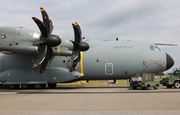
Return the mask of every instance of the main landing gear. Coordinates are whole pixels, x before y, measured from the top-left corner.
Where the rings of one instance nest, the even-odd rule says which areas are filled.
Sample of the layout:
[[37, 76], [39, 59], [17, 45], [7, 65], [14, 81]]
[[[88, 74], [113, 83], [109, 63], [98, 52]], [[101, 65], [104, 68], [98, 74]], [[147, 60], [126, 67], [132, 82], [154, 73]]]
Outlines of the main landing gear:
[[[13, 89], [17, 89], [21, 88], [22, 89], [42, 89], [46, 88], [46, 84], [9, 84], [11, 85], [6, 85], [6, 88]], [[57, 84], [55, 83], [48, 83], [48, 88], [52, 89], [56, 88]]]

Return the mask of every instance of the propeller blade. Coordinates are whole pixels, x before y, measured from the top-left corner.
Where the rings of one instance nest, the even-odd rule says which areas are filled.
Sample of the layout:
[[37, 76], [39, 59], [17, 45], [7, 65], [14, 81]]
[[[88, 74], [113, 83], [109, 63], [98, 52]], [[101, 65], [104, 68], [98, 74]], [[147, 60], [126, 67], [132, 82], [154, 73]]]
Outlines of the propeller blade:
[[41, 30], [41, 34], [43, 37], [47, 37], [47, 31], [45, 26], [43, 22], [37, 18], [36, 17], [32, 17], [32, 18], [39, 28], [40, 32]]
[[73, 44], [74, 50], [79, 48], [79, 43], [78, 43], [74, 41], [70, 40]]
[[52, 34], [51, 33], [49, 33], [53, 31], [49, 29], [51, 28], [52, 29], [51, 25], [52, 26], [53, 26], [52, 19], [51, 21], [47, 13], [42, 6], [41, 8], [40, 6], [40, 10], [42, 14], [43, 22], [46, 28], [48, 34]]
[[49, 63], [49, 61], [52, 56], [52, 48], [51, 47], [47, 47], [47, 51], [44, 61], [43, 61], [41, 66], [40, 73], [43, 73], [45, 70]]
[[80, 54], [79, 50], [77, 51], [73, 54], [71, 59], [73, 59], [73, 63], [71, 69], [70, 67], [70, 72], [74, 71], [77, 67], [79, 63], [80, 59]]
[[80, 43], [82, 40], [81, 33], [81, 29], [78, 23], [76, 22], [74, 23], [72, 23], [72, 24], [74, 31], [75, 38], [75, 42]]
[[50, 25], [49, 34], [51, 34], [53, 30], [54, 26], [54, 24], [51, 18], [50, 21]]
[[42, 44], [40, 47], [40, 51], [35, 62], [32, 67], [33, 68], [35, 68], [43, 62], [47, 53], [47, 45]]
[[79, 49], [75, 49], [73, 54], [71, 58], [71, 59], [76, 60], [78, 58], [79, 54]]
[[70, 72], [74, 71], [77, 67], [79, 63], [80, 59], [80, 51], [87, 51], [89, 49], [89, 45], [87, 43], [83, 42], [82, 43], [82, 39], [81, 34], [82, 34], [81, 29], [78, 23], [76, 22], [74, 23], [72, 23], [72, 25], [73, 27], [75, 40], [74, 41], [70, 41], [72, 42], [74, 46], [73, 50], [74, 52], [70, 59], [70, 60], [74, 60], [72, 61], [73, 63], [69, 66], [71, 66], [70, 68]]
[[43, 22], [37, 18], [36, 17], [32, 17], [32, 18], [39, 28], [40, 32], [41, 32], [40, 39], [39, 41], [36, 41], [32, 44], [39, 44], [40, 46], [40, 51], [35, 62], [32, 67], [33, 68], [34, 68], [41, 64], [42, 63], [40, 71], [40, 73], [43, 73], [48, 65], [48, 63], [50, 60], [52, 56], [52, 47], [57, 46], [61, 43], [61, 40], [59, 36], [55, 35], [53, 35], [51, 34], [53, 30], [54, 26], [54, 25], [53, 21], [52, 21], [43, 7], [40, 7], [41, 15], [42, 13]]

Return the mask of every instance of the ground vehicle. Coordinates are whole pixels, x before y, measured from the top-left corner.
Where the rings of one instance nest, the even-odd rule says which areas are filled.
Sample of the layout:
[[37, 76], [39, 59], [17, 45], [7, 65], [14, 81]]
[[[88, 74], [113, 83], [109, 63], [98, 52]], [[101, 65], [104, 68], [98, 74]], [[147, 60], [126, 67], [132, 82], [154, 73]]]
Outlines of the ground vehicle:
[[180, 70], [175, 70], [172, 75], [168, 76], [170, 77], [162, 78], [162, 81], [161, 79], [160, 84], [162, 84], [162, 85], [167, 87], [168, 88], [172, 88], [174, 85], [174, 88], [180, 88]]
[[137, 87], [141, 87], [143, 89], [149, 89], [151, 87], [155, 88], [153, 89], [158, 89], [159, 85], [159, 83], [155, 81], [155, 74], [153, 73], [138, 73], [134, 76], [136, 77], [131, 77], [130, 84], [130, 89], [136, 89]]

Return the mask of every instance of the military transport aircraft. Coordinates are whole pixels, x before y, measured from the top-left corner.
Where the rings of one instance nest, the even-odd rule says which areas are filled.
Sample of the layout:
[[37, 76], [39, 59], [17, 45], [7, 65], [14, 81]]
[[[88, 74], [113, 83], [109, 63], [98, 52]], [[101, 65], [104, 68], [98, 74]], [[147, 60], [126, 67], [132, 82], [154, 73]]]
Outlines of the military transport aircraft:
[[7, 85], [11, 88], [26, 88], [30, 87], [39, 88], [44, 88], [47, 83], [49, 88], [55, 88], [57, 83], [62, 83], [71, 82], [79, 80], [97, 80], [120, 79], [128, 79], [133, 76], [137, 73], [148, 72], [162, 72], [171, 68], [174, 64], [173, 59], [165, 52], [160, 50], [156, 45], [161, 45], [163, 44], [154, 43], [147, 41], [134, 41], [118, 40], [118, 39], [110, 41], [106, 40], [105, 41], [93, 40], [86, 40], [82, 39], [81, 33], [81, 29], [78, 23], [76, 22], [72, 24], [74, 31], [75, 36], [74, 41], [60, 37], [60, 36], [52, 34], [54, 24], [52, 20], [42, 6], [40, 10], [42, 14], [43, 21], [42, 21], [35, 17], [32, 17], [33, 20], [37, 25], [41, 33], [20, 27], [0, 27], [0, 51], [3, 53], [0, 57], [0, 81], [5, 85]]

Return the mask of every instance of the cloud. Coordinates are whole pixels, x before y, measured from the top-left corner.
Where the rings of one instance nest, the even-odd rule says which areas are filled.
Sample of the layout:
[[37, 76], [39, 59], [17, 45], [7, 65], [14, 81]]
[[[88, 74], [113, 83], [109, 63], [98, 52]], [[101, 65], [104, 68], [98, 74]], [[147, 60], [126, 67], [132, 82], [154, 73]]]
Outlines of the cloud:
[[[38, 27], [30, 17], [34, 16], [41, 19], [41, 14], [39, 8], [41, 6], [43, 6], [49, 14], [49, 15], [53, 20], [55, 25], [53, 33], [64, 36], [68, 38], [73, 39], [74, 35], [71, 23], [77, 21], [80, 25], [82, 29], [83, 35], [88, 39], [106, 40], [105, 39], [113, 40], [117, 37], [123, 40], [147, 40], [155, 42], [164, 43], [176, 43], [180, 45], [180, 14], [179, 16], [180, 8], [179, 6], [180, 2], [179, 0], [168, 1], [170, 0], [131, 0], [91, 0], [50, 0], [52, 1], [44, 0], [37, 0], [39, 1], [25, 0], [26, 1], [18, 0], [14, 1], [10, 0], [5, 0], [0, 5], [1, 10], [0, 11], [1, 16], [0, 21], [0, 26], [22, 26], [34, 30], [39, 31]], [[172, 55], [172, 57], [176, 57], [176, 64], [180, 64], [180, 59], [178, 57], [176, 52], [179, 52], [179, 47], [170, 47], [163, 49]]]
[[91, 19], [91, 23], [95, 23], [93, 24], [96, 25], [104, 27], [114, 27], [118, 25], [128, 24], [129, 22], [138, 20], [139, 19], [146, 18], [148, 16], [154, 15], [161, 9], [161, 5], [159, 1], [157, 2], [153, 2], [141, 0], [131, 1], [127, 0], [125, 1], [118, 1], [113, 5], [107, 9], [106, 9], [102, 12], [101, 12], [102, 14], [96, 16]]

